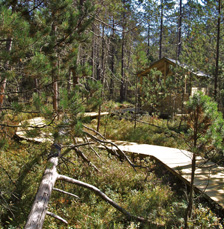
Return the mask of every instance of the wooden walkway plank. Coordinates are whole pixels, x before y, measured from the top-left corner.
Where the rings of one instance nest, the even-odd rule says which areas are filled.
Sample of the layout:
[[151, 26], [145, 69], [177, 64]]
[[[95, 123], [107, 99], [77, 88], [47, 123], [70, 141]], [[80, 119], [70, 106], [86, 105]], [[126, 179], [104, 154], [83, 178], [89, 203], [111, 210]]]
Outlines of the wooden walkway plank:
[[[174, 172], [178, 174], [188, 182], [190, 182], [191, 176], [191, 165], [192, 153], [185, 150], [181, 150], [173, 148], [152, 145], [132, 143], [119, 141], [115, 141], [119, 148], [125, 152], [133, 153], [136, 155], [146, 155], [151, 156], [157, 159], [164, 164]], [[202, 166], [196, 169], [194, 186], [202, 192], [209, 198], [216, 202], [224, 208], [224, 168], [217, 165], [211, 162], [207, 162], [206, 164], [202, 164], [203, 158], [197, 156], [197, 165]]]

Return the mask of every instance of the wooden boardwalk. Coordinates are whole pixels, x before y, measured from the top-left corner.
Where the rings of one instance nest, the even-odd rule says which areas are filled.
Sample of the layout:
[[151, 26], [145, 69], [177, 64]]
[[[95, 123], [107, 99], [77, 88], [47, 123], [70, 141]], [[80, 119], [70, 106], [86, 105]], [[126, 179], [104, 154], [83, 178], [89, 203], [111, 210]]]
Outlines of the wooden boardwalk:
[[[134, 154], [134, 156], [139, 156], [140, 158], [149, 156], [154, 158], [164, 164], [169, 170], [188, 183], [190, 183], [191, 175], [191, 165], [192, 153], [188, 151], [171, 148], [167, 147], [144, 144], [140, 144], [129, 142], [115, 141], [119, 148], [125, 152]], [[205, 197], [209, 198], [217, 203], [224, 208], [224, 168], [220, 167], [215, 164], [211, 162], [205, 162], [202, 157], [197, 157], [197, 166], [194, 185], [195, 187], [205, 194]]]
[[[168, 169], [180, 178], [189, 184], [191, 173], [191, 165], [192, 153], [187, 151], [173, 148], [144, 144], [139, 144], [132, 142], [114, 141], [119, 147], [123, 151], [133, 155], [134, 157], [138, 157], [142, 158], [147, 157], [152, 157], [164, 164]], [[194, 184], [196, 188], [200, 190], [209, 200], [209, 198], [219, 204], [224, 209], [224, 168], [218, 166], [211, 162], [203, 163], [204, 160], [200, 157], [197, 157], [197, 166], [195, 180]], [[35, 138], [29, 138], [25, 137], [25, 133], [22, 126], [17, 129], [16, 135], [21, 138], [32, 141], [41, 142], [48, 141], [53, 142], [53, 139], [51, 135], [46, 136], [45, 134], [41, 134], [41, 135]], [[44, 118], [38, 117], [26, 121], [32, 126], [37, 126], [41, 127], [46, 124]]]

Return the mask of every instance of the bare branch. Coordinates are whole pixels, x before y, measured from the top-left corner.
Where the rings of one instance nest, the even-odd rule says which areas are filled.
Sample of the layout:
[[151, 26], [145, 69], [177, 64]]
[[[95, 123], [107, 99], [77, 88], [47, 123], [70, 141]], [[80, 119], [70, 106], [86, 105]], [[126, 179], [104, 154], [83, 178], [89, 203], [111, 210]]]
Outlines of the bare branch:
[[67, 158], [66, 157], [62, 157], [64, 161], [68, 162], [75, 166], [77, 165], [71, 161]]
[[[88, 145], [91, 150], [95, 153], [98, 158], [102, 161], [101, 157], [100, 156], [93, 147], [89, 144], [90, 145]], [[89, 139], [85, 136], [84, 137], [85, 141], [88, 143], [89, 143]]]
[[116, 148], [116, 152], [118, 152], [119, 156], [125, 158], [130, 165], [135, 169], [137, 167], [143, 167], [138, 165], [133, 164], [125, 153], [114, 143], [110, 141], [102, 140], [101, 140], [87, 132], [84, 131], [85, 134], [89, 136], [89, 137], [102, 144], [103, 144], [106, 149], [114, 152], [114, 150], [113, 149], [109, 149], [105, 144], [110, 144], [114, 147]]
[[90, 142], [86, 143], [83, 143], [74, 145], [70, 145], [70, 147], [63, 152], [60, 156], [61, 157], [65, 156], [67, 154], [72, 150], [73, 150], [78, 147], [82, 146], [91, 145], [89, 144], [94, 144], [94, 142]]
[[77, 195], [67, 192], [63, 190], [57, 188], [53, 188], [53, 190], [66, 194], [76, 198], [80, 199]]
[[83, 125], [85, 128], [95, 133], [105, 140], [107, 139], [97, 131], [91, 128], [84, 125]]
[[[40, 114], [40, 112], [34, 111], [19, 111], [22, 113], [27, 113]], [[1, 110], [14, 110], [12, 111], [17, 110], [9, 107], [2, 107]], [[1, 93], [0, 92], [0, 94], [1, 94]]]
[[[56, 114], [53, 119], [47, 124], [41, 125], [42, 126], [34, 125], [29, 125], [25, 126], [27, 128], [40, 129], [44, 128], [51, 125], [54, 121], [57, 116]], [[0, 123], [0, 126], [4, 127], [17, 128], [23, 128], [24, 126], [18, 125], [12, 125], [4, 124]], [[22, 131], [28, 131], [26, 130], [19, 130]]]
[[146, 223], [151, 223], [142, 217], [140, 217], [134, 216], [127, 211], [116, 203], [100, 190], [96, 187], [87, 183], [74, 179], [64, 175], [58, 175], [58, 179], [61, 180], [63, 180], [67, 182], [75, 184], [79, 186], [81, 186], [88, 189], [92, 191], [115, 208], [121, 212], [126, 216], [128, 220], [133, 220]]
[[46, 214], [55, 218], [61, 221], [66, 224], [68, 224], [68, 222], [66, 220], [59, 216], [51, 212], [47, 211]]
[[81, 158], [91, 166], [98, 172], [99, 172], [99, 169], [88, 159], [82, 151], [77, 148], [74, 149], [77, 155], [80, 156], [81, 156]]
[[[142, 21], [138, 23], [140, 24], [133, 27], [126, 31], [124, 31], [120, 29], [115, 29], [115, 30], [118, 32], [129, 33], [129, 32], [134, 30], [136, 28], [141, 24], [143, 20]], [[109, 26], [109, 24], [105, 22], [101, 19], [99, 17], [95, 17], [95, 20], [99, 22], [112, 29], [114, 29], [110, 24]]]

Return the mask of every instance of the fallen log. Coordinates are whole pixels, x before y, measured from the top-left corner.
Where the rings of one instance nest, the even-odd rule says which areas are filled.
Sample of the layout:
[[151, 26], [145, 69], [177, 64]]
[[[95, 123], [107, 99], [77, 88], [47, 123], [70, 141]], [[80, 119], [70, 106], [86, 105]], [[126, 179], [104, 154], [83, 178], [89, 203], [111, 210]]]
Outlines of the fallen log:
[[48, 211], [48, 204], [53, 190], [58, 191], [71, 196], [78, 198], [77, 196], [66, 191], [55, 188], [54, 187], [57, 179], [72, 183], [83, 187], [89, 189], [99, 196], [105, 201], [124, 214], [128, 220], [132, 220], [152, 225], [156, 225], [159, 229], [161, 225], [152, 224], [146, 219], [133, 215], [120, 206], [106, 195], [100, 190], [96, 187], [92, 185], [74, 179], [63, 175], [58, 174], [57, 169], [58, 161], [60, 157], [61, 153], [61, 147], [57, 144], [53, 144], [51, 152], [49, 156], [48, 155], [48, 160], [46, 168], [41, 182], [31, 209], [28, 219], [24, 228], [27, 229], [41, 229], [43, 226], [46, 214], [55, 218], [61, 221], [66, 224], [69, 224], [66, 220], [59, 216], [53, 213]]
[[48, 205], [51, 195], [52, 191], [58, 176], [57, 170], [58, 160], [61, 150], [60, 146], [54, 143], [48, 160], [47, 167], [44, 173], [43, 178], [41, 182], [34, 201], [27, 221], [25, 227], [25, 229], [39, 229], [43, 227], [44, 220], [47, 213], [47, 209]]

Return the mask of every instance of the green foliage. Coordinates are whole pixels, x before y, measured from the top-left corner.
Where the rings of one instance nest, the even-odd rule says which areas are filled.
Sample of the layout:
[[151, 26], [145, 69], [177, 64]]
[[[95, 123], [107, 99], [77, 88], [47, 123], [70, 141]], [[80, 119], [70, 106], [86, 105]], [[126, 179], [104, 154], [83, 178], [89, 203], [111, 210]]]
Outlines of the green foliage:
[[[0, 187], [1, 192], [0, 203], [0, 209], [1, 227], [3, 222], [10, 228], [17, 228], [23, 226], [30, 208], [30, 203], [32, 202], [40, 181], [43, 172], [44, 166], [42, 159], [43, 153], [49, 148], [45, 145], [36, 145], [28, 143], [23, 144], [19, 144], [12, 141], [9, 148], [1, 152], [0, 155], [1, 162], [0, 171], [2, 181]], [[36, 182], [33, 181], [35, 176]]]
[[[158, 22], [161, 6], [155, 1], [144, 2], [147, 16], [141, 18], [143, 13], [136, 13], [135, 4], [131, 1], [122, 2], [118, 1], [92, 1], [54, 0], [44, 1], [1, 1], [0, 6], [0, 71], [1, 75], [0, 84], [0, 96], [4, 96], [3, 107], [0, 117], [2, 126], [0, 134], [0, 157], [1, 161], [0, 172], [1, 177], [0, 192], [0, 217], [2, 221], [8, 221], [8, 228], [16, 228], [23, 227], [44, 168], [49, 149], [49, 145], [36, 145], [24, 141], [17, 144], [13, 138], [16, 129], [7, 126], [17, 126], [21, 120], [25, 120], [34, 116], [43, 116], [51, 122], [55, 117], [52, 105], [53, 84], [57, 83], [59, 95], [59, 110], [55, 113], [62, 119], [56, 121], [49, 127], [44, 129], [45, 134], [52, 134], [55, 139], [69, 144], [74, 143], [74, 136], [82, 136], [82, 123], [84, 110], [92, 111], [102, 104], [102, 90], [106, 90], [109, 80], [113, 81], [113, 89], [117, 89], [120, 82], [117, 78], [123, 60], [124, 78], [129, 89], [135, 89], [136, 82], [135, 73], [145, 67], [148, 61], [157, 58], [157, 42]], [[182, 217], [178, 206], [173, 203], [175, 198], [169, 187], [161, 185], [159, 180], [151, 173], [149, 182], [145, 182], [146, 171], [139, 171], [135, 174], [125, 163], [113, 162], [103, 155], [104, 164], [91, 157], [96, 165], [102, 168], [101, 174], [97, 174], [81, 162], [78, 157], [71, 155], [72, 165], [59, 164], [60, 170], [78, 179], [93, 183], [118, 202], [122, 204], [135, 214], [143, 215], [151, 220], [168, 226], [172, 225], [171, 221], [180, 227], [181, 223], [177, 219]], [[71, 185], [63, 185], [59, 182], [58, 186], [62, 186], [71, 192], [76, 192], [82, 199], [77, 201], [69, 197], [57, 194], [52, 199], [50, 210], [70, 219], [70, 228], [84, 227], [111, 228], [139, 228], [139, 224], [132, 222], [128, 222], [112, 208], [88, 191]], [[107, 118], [101, 119], [108, 137], [145, 143], [185, 148], [184, 143], [176, 139], [166, 127], [164, 122], [155, 116], [149, 119], [150, 126], [138, 124], [136, 129], [132, 128], [132, 122]], [[214, 29], [208, 34], [211, 19], [198, 17], [193, 21], [194, 29], [188, 22], [189, 29], [185, 33], [186, 37], [184, 49], [187, 53], [186, 60], [190, 62], [195, 61], [194, 67], [208, 65], [207, 69], [211, 70], [215, 59], [213, 55], [214, 45]], [[222, 147], [222, 123], [220, 115], [210, 116], [217, 110], [213, 105], [206, 107], [197, 101], [192, 101], [192, 110], [200, 104], [200, 124], [199, 128], [203, 134], [199, 136], [197, 143], [201, 145], [200, 151], [212, 152], [217, 149], [220, 154]], [[162, 100], [176, 87], [181, 88], [183, 80], [181, 71], [167, 81], [162, 78], [160, 72], [153, 70], [143, 82], [143, 89], [146, 93], [144, 103], [152, 107], [152, 112], [157, 112]], [[176, 24], [172, 21], [164, 21], [164, 52], [174, 56], [175, 49], [168, 48], [174, 45]], [[47, 218], [46, 228], [65, 227], [51, 218]], [[164, 1], [169, 16], [177, 10], [173, 8], [173, 1]], [[27, 130], [27, 137], [33, 137], [41, 135], [39, 129]], [[102, 26], [98, 20], [93, 23], [92, 34], [87, 31], [94, 19], [95, 15], [97, 19], [102, 18], [106, 24]], [[103, 70], [105, 74], [104, 85], [94, 79]], [[78, 85], [72, 87], [71, 82], [74, 76], [80, 79]], [[212, 15], [214, 4], [210, 3], [211, 9], [207, 8], [207, 16]], [[194, 125], [188, 132], [189, 142], [193, 133]], [[145, 40], [146, 31], [144, 27], [147, 23], [148, 45]], [[7, 79], [6, 90], [2, 89], [5, 78]], [[112, 105], [106, 105], [103, 109], [111, 110]], [[209, 214], [201, 214], [200, 220], [207, 217]], [[116, 29], [125, 31], [121, 40], [121, 33]], [[24, 122], [22, 127], [26, 128], [28, 124]], [[101, 41], [105, 43], [105, 47], [101, 46]], [[100, 34], [104, 26], [104, 34]], [[189, 6], [194, 1], [188, 1]], [[144, 23], [137, 23], [139, 19]], [[124, 103], [119, 107], [126, 107]], [[14, 213], [16, 221], [12, 218]], [[109, 30], [107, 23], [111, 25]], [[211, 42], [207, 40], [210, 36]]]
[[203, 228], [221, 228], [219, 229], [223, 228], [222, 223], [221, 225], [220, 220], [209, 208], [203, 207], [200, 203], [198, 207], [198, 208], [195, 209], [193, 213], [193, 218], [189, 223], [189, 228], [194, 228], [198, 227]]
[[188, 108], [189, 114], [188, 123], [189, 129], [187, 135], [187, 139], [189, 146], [194, 153], [204, 153], [204, 155], [214, 153], [223, 150], [224, 122], [222, 115], [218, 110], [217, 105], [211, 98], [207, 96], [202, 94], [202, 92], [198, 92], [193, 95], [190, 99], [188, 103]]
[[97, 109], [98, 106], [102, 104], [103, 96], [102, 98], [101, 92], [103, 89], [102, 90], [102, 85], [100, 81], [90, 80], [86, 80], [86, 82], [84, 82], [85, 88], [81, 88], [81, 91], [83, 95], [87, 98], [86, 103], [86, 107], [88, 111], [92, 111]]
[[[127, 119], [132, 117], [127, 117], [120, 120], [120, 118], [115, 116], [116, 117], [111, 117], [108, 121], [108, 117], [104, 117], [101, 122], [102, 126], [105, 126], [106, 132], [106, 137], [110, 139], [129, 141], [148, 144], [159, 145], [177, 148], [181, 148], [183, 149], [187, 147], [183, 139], [177, 137], [177, 133], [175, 131], [180, 121], [173, 122], [171, 126], [171, 123], [168, 129], [167, 125], [167, 121], [159, 118], [155, 116], [151, 117], [152, 116], [146, 116], [140, 120], [146, 123], [138, 123], [136, 128], [134, 128], [133, 123]], [[93, 125], [96, 124], [94, 120], [92, 122]]]

